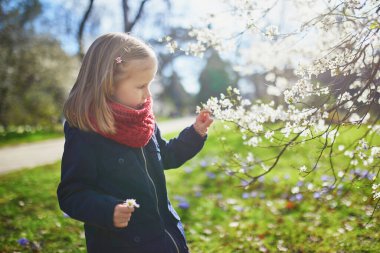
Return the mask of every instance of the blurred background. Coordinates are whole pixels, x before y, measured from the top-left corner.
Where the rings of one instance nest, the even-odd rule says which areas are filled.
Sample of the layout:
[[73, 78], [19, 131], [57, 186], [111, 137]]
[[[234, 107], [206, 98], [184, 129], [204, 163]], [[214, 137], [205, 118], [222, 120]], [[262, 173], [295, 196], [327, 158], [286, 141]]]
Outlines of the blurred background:
[[[185, 43], [193, 40], [187, 34], [190, 26], [194, 21], [194, 16], [199, 16], [200, 12], [210, 10], [213, 5], [212, 0], [207, 4], [201, 1], [182, 1], [160, 0], [156, 1], [84, 0], [77, 1], [71, 0], [66, 1], [60, 0], [51, 1], [43, 0], [14, 0], [10, 1], [1, 1], [0, 30], [0, 124], [1, 132], [16, 131], [20, 132], [35, 129], [52, 129], [63, 122], [62, 107], [79, 71], [81, 59], [89, 46], [97, 37], [104, 33], [118, 31], [130, 32], [142, 38], [154, 47], [159, 59], [159, 69], [156, 80], [152, 88], [155, 99], [155, 113], [158, 118], [180, 117], [195, 113], [195, 108], [200, 102], [204, 102], [211, 96], [216, 96], [225, 91], [227, 86], [237, 83], [238, 77], [227, 60], [223, 60], [216, 51], [207, 51], [203, 58], [177, 53], [171, 53], [162, 40], [167, 35], [176, 40]], [[251, 87], [248, 91], [256, 89], [252, 81]]]

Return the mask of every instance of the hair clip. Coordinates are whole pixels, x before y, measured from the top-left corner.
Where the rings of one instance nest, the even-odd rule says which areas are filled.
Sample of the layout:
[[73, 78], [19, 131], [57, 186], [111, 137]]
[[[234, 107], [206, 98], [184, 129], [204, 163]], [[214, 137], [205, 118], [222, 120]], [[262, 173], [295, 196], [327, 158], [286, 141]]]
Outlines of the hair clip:
[[123, 61], [120, 56], [115, 59], [115, 60], [117, 64], [121, 63]]

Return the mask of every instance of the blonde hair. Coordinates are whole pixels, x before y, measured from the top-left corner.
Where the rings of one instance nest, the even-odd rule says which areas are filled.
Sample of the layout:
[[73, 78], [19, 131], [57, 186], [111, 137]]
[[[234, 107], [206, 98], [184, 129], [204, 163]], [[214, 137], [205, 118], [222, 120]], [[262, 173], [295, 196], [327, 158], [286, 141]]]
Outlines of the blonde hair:
[[106, 133], [115, 133], [114, 120], [111, 109], [106, 102], [112, 99], [112, 88], [121, 80], [127, 78], [130, 73], [128, 71], [131, 61], [145, 59], [153, 59], [157, 65], [157, 59], [152, 47], [140, 39], [127, 33], [109, 33], [101, 36], [96, 39], [89, 48], [83, 59], [79, 73], [75, 83], [67, 99], [64, 104], [63, 111], [64, 115], [70, 126], [73, 126], [86, 131], [97, 131], [89, 116], [94, 118], [98, 129]]

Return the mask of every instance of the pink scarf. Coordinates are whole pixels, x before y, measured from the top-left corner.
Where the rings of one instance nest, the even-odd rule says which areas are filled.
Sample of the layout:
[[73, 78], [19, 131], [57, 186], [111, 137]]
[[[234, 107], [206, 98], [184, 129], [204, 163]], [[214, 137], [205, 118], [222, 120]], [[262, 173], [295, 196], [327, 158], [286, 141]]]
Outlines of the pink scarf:
[[109, 104], [113, 112], [114, 120], [115, 120], [114, 125], [116, 129], [116, 134], [109, 134], [102, 132], [96, 128], [98, 133], [117, 142], [128, 146], [137, 148], [145, 146], [149, 141], [154, 131], [155, 125], [155, 119], [153, 114], [152, 105], [153, 101], [150, 97], [145, 104], [144, 102], [143, 108], [137, 110], [128, 108], [122, 104], [116, 102], [110, 101]]

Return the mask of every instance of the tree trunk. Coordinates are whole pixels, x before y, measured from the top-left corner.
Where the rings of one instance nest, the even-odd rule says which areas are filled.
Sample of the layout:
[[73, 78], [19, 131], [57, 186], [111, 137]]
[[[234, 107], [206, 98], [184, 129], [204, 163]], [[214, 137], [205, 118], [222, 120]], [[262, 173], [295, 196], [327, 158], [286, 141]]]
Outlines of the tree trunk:
[[129, 11], [128, 0], [122, 0], [123, 17], [124, 25], [124, 32], [128, 33], [129, 31], [130, 33], [137, 22], [141, 17], [143, 12], [144, 6], [148, 0], [145, 0], [141, 1], [138, 11], [133, 21], [129, 21]]
[[84, 28], [87, 21], [89, 17], [93, 7], [94, 0], [89, 0], [89, 4], [86, 11], [85, 12], [80, 24], [79, 29], [77, 36], [78, 50], [78, 56], [81, 58], [79, 59], [83, 59], [84, 55], [83, 42], [83, 38]]

